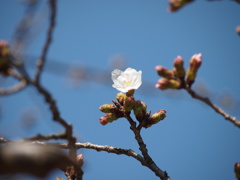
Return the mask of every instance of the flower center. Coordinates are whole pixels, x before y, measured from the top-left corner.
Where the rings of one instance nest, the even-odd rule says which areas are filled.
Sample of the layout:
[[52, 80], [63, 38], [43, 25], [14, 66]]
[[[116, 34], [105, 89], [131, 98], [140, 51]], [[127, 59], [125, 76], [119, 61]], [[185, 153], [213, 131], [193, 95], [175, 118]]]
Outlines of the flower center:
[[127, 87], [131, 85], [131, 80], [124, 80], [124, 83]]

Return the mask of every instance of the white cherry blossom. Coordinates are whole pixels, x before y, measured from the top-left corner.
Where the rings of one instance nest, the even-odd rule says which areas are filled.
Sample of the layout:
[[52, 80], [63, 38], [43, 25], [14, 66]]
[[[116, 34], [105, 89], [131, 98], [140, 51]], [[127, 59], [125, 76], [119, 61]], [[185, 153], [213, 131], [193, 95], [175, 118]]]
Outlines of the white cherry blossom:
[[114, 83], [112, 86], [113, 87], [120, 91], [125, 93], [132, 89], [138, 89], [142, 83], [142, 79], [141, 74], [142, 76], [142, 71], [136, 71], [136, 70], [131, 68], [127, 68], [124, 72], [118, 69], [116, 69], [113, 71], [112, 72], [112, 79]]

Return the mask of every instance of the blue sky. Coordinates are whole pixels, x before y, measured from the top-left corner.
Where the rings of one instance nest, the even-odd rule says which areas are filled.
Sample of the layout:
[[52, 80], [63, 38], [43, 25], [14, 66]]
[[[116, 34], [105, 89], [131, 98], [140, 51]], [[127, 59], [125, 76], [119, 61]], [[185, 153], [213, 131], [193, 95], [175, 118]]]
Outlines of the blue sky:
[[[182, 90], [176, 92], [155, 90], [154, 85], [159, 78], [153, 68], [157, 65], [163, 65], [171, 70], [173, 58], [180, 55], [184, 58], [186, 69], [190, 58], [194, 53], [203, 53], [203, 62], [193, 88], [206, 87], [212, 100], [232, 115], [240, 118], [239, 110], [240, 88], [239, 82], [240, 38], [235, 31], [236, 26], [240, 24], [240, 5], [232, 1], [199, 1], [192, 3], [175, 13], [167, 12], [168, 5], [167, 1], [154, 0], [150, 1], [144, 0], [100, 0], [78, 1], [58, 1], [57, 14], [57, 23], [49, 53], [46, 65], [46, 70], [43, 74], [41, 82], [53, 95], [64, 119], [73, 124], [75, 134], [80, 142], [89, 142], [101, 145], [109, 145], [134, 150], [139, 153], [138, 147], [133, 134], [129, 129], [129, 124], [124, 118], [105, 126], [101, 125], [98, 120], [103, 114], [97, 109], [100, 105], [112, 102], [118, 92], [111, 87], [110, 74], [113, 69], [112, 62], [117, 59], [124, 60], [126, 65], [122, 68], [131, 67], [143, 72], [143, 84], [135, 93], [135, 98], [145, 102], [148, 106], [148, 110], [155, 112], [160, 109], [166, 109], [168, 118], [158, 124], [141, 132], [149, 151], [149, 153], [160, 168], [167, 171], [172, 179], [200, 180], [205, 179], [234, 179], [233, 166], [239, 159], [240, 146], [239, 141], [240, 130], [225, 120], [204, 104], [191, 98], [187, 93]], [[0, 134], [10, 139], [17, 139], [40, 133], [44, 134], [62, 131], [62, 127], [52, 122], [50, 113], [46, 104], [34, 87], [29, 87], [19, 93], [1, 98], [0, 103], [1, 107]], [[84, 179], [158, 179], [151, 171], [132, 158], [121, 155], [110, 154], [83, 149], [78, 152], [83, 153], [85, 158], [84, 173]], [[16, 1], [0, 1], [0, 38], [11, 41], [16, 26], [24, 12], [24, 5]], [[34, 70], [34, 62], [40, 55], [45, 38], [48, 19], [46, 1], [42, 1], [42, 19], [39, 31], [35, 33], [25, 52], [27, 70], [31, 75]], [[85, 69], [87, 79], [74, 84], [69, 80], [68, 75], [72, 68], [80, 67]], [[34, 123], [27, 126], [22, 125], [24, 114], [31, 112], [35, 118]], [[233, 99], [231, 107], [226, 107], [220, 102], [223, 97]], [[11, 79], [1, 79], [1, 86], [8, 86], [15, 82]], [[59, 176], [64, 177], [63, 173], [57, 171], [50, 175], [54, 177]], [[103, 76], [106, 81], [101, 81]]]

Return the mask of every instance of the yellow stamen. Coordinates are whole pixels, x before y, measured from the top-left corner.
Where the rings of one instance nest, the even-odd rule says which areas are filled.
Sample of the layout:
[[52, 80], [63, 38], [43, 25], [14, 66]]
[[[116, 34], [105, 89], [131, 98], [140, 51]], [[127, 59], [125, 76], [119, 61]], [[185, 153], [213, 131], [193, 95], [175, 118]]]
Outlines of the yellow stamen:
[[131, 80], [125, 80], [124, 82], [126, 86], [130, 86], [131, 84]]

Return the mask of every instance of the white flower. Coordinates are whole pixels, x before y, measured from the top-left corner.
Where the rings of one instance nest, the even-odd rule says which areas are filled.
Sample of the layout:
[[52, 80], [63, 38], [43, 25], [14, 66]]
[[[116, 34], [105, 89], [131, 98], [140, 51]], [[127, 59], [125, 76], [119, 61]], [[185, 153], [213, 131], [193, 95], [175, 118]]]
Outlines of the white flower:
[[142, 71], [138, 71], [138, 73], [135, 69], [129, 68], [127, 68], [124, 72], [118, 69], [116, 69], [113, 71], [112, 72], [112, 79], [114, 83], [112, 86], [113, 87], [120, 91], [125, 93], [132, 89], [138, 89], [142, 83], [142, 79], [141, 74], [142, 76]]

